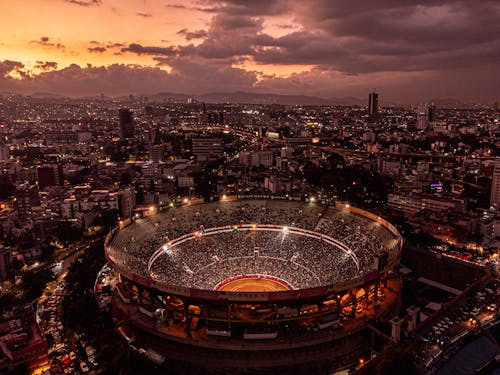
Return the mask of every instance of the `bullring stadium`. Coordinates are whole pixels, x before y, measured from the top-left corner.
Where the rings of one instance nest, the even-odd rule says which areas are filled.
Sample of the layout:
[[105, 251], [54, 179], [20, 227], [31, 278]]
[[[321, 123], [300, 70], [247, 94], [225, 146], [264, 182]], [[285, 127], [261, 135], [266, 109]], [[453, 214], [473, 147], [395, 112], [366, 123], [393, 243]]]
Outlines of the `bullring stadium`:
[[245, 199], [234, 197], [225, 197], [219, 201], [207, 203], [186, 201], [153, 214], [136, 215], [131, 222], [123, 223], [106, 238], [105, 249], [107, 261], [120, 278], [113, 301], [113, 311], [125, 337], [150, 351], [150, 358], [163, 362], [173, 358], [207, 369], [212, 373], [248, 372], [253, 373], [288, 373], [291, 365], [298, 372], [345, 368], [370, 355], [369, 342], [374, 340], [367, 328], [372, 320], [388, 319], [399, 305], [400, 279], [395, 269], [400, 259], [402, 240], [397, 230], [381, 217], [346, 204], [325, 205], [309, 202], [284, 199]]

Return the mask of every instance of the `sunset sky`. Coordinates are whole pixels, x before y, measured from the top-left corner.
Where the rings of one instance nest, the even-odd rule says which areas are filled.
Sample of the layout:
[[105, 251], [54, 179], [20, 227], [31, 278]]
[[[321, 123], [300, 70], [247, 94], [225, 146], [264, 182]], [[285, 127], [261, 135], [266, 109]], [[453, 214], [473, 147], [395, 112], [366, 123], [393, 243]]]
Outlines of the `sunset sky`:
[[463, 100], [494, 101], [500, 98], [500, 1], [393, 0], [365, 1], [331, 0], [196, 0], [192, 1], [142, 0], [24, 0], [0, 2], [0, 92], [50, 92], [75, 96], [104, 94], [113, 95], [167, 92], [196, 93], [242, 91], [316, 95], [323, 97], [365, 96], [374, 87], [388, 100], [403, 102], [452, 97]]

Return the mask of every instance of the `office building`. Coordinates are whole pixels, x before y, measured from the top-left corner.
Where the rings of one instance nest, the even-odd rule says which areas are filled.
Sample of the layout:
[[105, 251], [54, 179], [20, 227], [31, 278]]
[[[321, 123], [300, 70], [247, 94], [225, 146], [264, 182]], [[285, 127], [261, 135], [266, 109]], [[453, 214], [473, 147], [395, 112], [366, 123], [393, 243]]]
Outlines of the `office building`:
[[120, 108], [119, 113], [120, 138], [122, 140], [130, 138], [133, 138], [134, 134], [134, 127], [133, 112], [128, 109], [121, 109]]
[[418, 107], [417, 114], [417, 130], [427, 130], [429, 127], [429, 123], [435, 121], [435, 106], [426, 104]]
[[372, 122], [377, 120], [378, 118], [378, 93], [374, 92], [373, 92], [369, 94], [368, 112], [369, 120], [370, 121]]
[[192, 150], [198, 161], [207, 161], [210, 157], [217, 158], [222, 156], [224, 147], [223, 140], [217, 137], [209, 137], [211, 138], [203, 137], [197, 138], [192, 138]]
[[135, 190], [133, 187], [128, 187], [119, 190], [118, 195], [118, 205], [119, 213], [121, 218], [129, 218], [132, 216], [132, 212], [135, 207], [136, 203], [136, 199]]
[[496, 161], [495, 164], [493, 172], [492, 189], [491, 187], [490, 204], [492, 209], [499, 210], [500, 208], [500, 161]]
[[37, 168], [37, 178], [39, 187], [42, 189], [48, 186], [61, 186], [64, 184], [63, 169], [62, 164], [50, 164], [38, 167]]
[[0, 281], [3, 281], [7, 279], [9, 268], [12, 258], [12, 254], [11, 249], [12, 248], [4, 246], [0, 244]]

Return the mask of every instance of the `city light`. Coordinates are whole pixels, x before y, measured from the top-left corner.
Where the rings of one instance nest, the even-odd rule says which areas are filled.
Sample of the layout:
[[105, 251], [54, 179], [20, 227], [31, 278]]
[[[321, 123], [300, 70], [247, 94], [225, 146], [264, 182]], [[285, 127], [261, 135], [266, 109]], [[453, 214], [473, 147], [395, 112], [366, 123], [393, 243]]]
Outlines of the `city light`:
[[[473, 342], [490, 342], [499, 323], [500, 289], [500, 109], [498, 61], [500, 16], [497, 2], [463, 2], [437, 7], [432, 2], [343, 2], [312, 0], [308, 2], [180, 1], [34, 0], [2, 3], [0, 78], [0, 350], [0, 372], [19, 373], [26, 369], [73, 373], [112, 373], [135, 370], [139, 358], [142, 373], [175, 371], [178, 361], [192, 373], [257, 373], [371, 372], [392, 367], [410, 373], [440, 373], [458, 363], [469, 363], [472, 369], [490, 369], [492, 356], [466, 356]], [[390, 363], [393, 358], [405, 358], [405, 364]], [[183, 350], [164, 350], [176, 345]]]

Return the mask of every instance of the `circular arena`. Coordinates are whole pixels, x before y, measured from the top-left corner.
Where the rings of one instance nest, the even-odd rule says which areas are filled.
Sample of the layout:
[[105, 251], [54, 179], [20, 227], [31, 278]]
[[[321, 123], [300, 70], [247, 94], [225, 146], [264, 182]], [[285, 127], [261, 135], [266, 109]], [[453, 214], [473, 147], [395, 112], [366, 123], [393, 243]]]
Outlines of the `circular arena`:
[[[190, 202], [150, 215], [137, 216], [108, 235], [105, 245], [106, 258], [119, 277], [120, 282], [116, 287], [114, 310], [119, 317], [127, 316], [126, 323], [147, 346], [154, 342], [155, 354], [168, 357], [177, 350], [189, 352], [190, 348], [196, 348], [197, 356], [187, 356], [186, 362], [200, 361], [209, 368], [215, 349], [233, 354], [216, 360], [212, 366], [235, 370], [241, 366], [233, 358], [237, 349], [246, 358], [252, 357], [250, 367], [273, 368], [275, 373], [280, 366], [290, 366], [294, 360], [301, 364], [311, 360], [295, 355], [284, 362], [255, 354], [264, 351], [287, 351], [320, 347], [336, 368], [363, 352], [364, 331], [368, 321], [390, 314], [399, 301], [399, 276], [393, 269], [398, 265], [402, 246], [401, 236], [389, 222], [369, 212], [339, 203], [334, 206], [279, 199], [226, 199], [215, 202], [198, 204]], [[144, 335], [154, 337], [146, 340]]]

